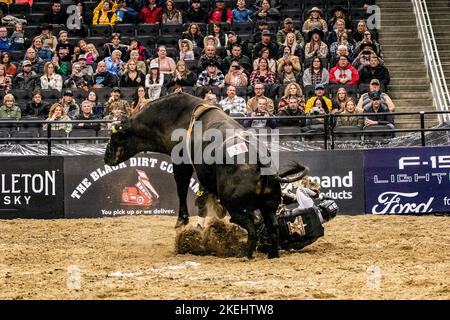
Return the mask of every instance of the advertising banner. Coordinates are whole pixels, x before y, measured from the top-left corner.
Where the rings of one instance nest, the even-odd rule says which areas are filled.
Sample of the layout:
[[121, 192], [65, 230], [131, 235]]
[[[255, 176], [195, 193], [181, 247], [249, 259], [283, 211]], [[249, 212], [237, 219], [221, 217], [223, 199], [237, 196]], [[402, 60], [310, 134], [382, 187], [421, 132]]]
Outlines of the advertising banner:
[[1, 157], [0, 184], [0, 219], [7, 218], [60, 218], [64, 217], [64, 187], [63, 158], [46, 156], [44, 157], [28, 156], [20, 156], [16, 157]]
[[[105, 164], [102, 156], [83, 156], [65, 157], [64, 165], [65, 171], [65, 213], [67, 218], [96, 217], [134, 215], [177, 215], [179, 205], [176, 186], [173, 176], [173, 169], [170, 157], [156, 153], [142, 153], [117, 166], [112, 167]], [[197, 214], [194, 204], [195, 200], [195, 193], [199, 186], [195, 178], [191, 178], [188, 196], [188, 207], [191, 215]]]
[[[282, 152], [279, 154], [280, 158], [280, 168], [282, 169], [289, 165], [289, 161], [296, 161], [309, 167], [310, 171], [310, 176], [321, 184], [321, 191], [337, 201], [339, 208], [339, 212], [346, 214], [364, 214], [364, 192], [363, 159], [362, 152], [357, 150], [343, 151], [333, 151], [319, 151], [297, 152]], [[295, 192], [293, 184], [283, 185], [284, 190], [290, 189]]]
[[364, 152], [366, 207], [366, 212], [374, 214], [423, 214], [450, 211], [450, 147], [424, 147], [422, 148], [403, 148], [384, 150], [368, 150]]

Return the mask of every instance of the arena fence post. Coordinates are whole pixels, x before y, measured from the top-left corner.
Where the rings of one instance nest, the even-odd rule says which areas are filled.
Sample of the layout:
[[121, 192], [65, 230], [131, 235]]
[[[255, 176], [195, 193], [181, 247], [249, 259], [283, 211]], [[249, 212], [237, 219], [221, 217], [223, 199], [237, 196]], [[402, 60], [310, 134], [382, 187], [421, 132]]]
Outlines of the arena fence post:
[[327, 113], [324, 118], [324, 149], [327, 150], [328, 148], [328, 137], [329, 121], [329, 116]]
[[421, 145], [424, 146], [425, 146], [425, 133], [424, 128], [425, 130], [425, 115], [424, 111], [420, 111], [420, 119], [421, 137]]
[[47, 126], [47, 154], [50, 155], [51, 155], [51, 123], [48, 123]]

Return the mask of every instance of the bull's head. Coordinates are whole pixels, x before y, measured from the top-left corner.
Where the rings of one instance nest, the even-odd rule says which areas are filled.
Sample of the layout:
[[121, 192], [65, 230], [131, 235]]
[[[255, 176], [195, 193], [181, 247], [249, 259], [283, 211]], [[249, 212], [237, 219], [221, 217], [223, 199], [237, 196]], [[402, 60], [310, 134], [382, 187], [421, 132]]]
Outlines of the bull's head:
[[135, 155], [138, 151], [136, 148], [136, 143], [133, 138], [134, 136], [131, 129], [131, 125], [130, 120], [126, 118], [122, 118], [122, 120], [113, 123], [111, 129], [111, 138], [106, 148], [104, 159], [105, 163], [112, 166], [116, 165], [125, 161]]

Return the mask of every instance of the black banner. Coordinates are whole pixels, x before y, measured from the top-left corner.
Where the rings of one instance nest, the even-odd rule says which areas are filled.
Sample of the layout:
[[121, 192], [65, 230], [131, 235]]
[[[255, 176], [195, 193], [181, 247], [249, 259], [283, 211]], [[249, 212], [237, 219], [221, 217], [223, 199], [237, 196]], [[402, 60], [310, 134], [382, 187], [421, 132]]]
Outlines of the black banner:
[[[309, 167], [311, 176], [318, 181], [320, 181], [322, 192], [335, 199], [339, 207], [340, 213], [349, 214], [363, 214], [365, 209], [364, 204], [364, 187], [363, 164], [363, 155], [361, 151], [335, 151], [319, 151], [297, 152], [281, 152], [279, 155], [281, 169], [285, 168], [293, 160]], [[285, 191], [287, 186], [283, 186]]]
[[[117, 166], [112, 167], [105, 164], [102, 156], [86, 156], [66, 157], [64, 162], [66, 195], [65, 202], [65, 215], [69, 218], [117, 216], [132, 215], [177, 215], [179, 205], [175, 181], [173, 177], [173, 169], [170, 157], [156, 153], [142, 153]], [[194, 192], [198, 190], [198, 182], [192, 177], [188, 197], [188, 207], [191, 215], [197, 214], [194, 204], [195, 197]]]
[[60, 218], [64, 217], [64, 186], [63, 157], [50, 157], [20, 156], [18, 157], [1, 157], [0, 184], [0, 218]]

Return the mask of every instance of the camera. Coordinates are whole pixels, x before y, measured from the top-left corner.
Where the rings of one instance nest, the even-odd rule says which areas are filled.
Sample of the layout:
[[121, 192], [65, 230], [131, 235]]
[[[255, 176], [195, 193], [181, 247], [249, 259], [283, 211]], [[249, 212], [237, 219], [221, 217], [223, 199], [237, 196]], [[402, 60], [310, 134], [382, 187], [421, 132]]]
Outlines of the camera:
[[264, 83], [265, 81], [265, 77], [261, 76], [260, 75], [259, 80], [260, 82]]
[[362, 53], [367, 55], [368, 54], [372, 53], [371, 52], [370, 50], [363, 50]]
[[262, 112], [256, 112], [256, 116], [261, 116], [259, 117], [264, 116], [264, 113]]

